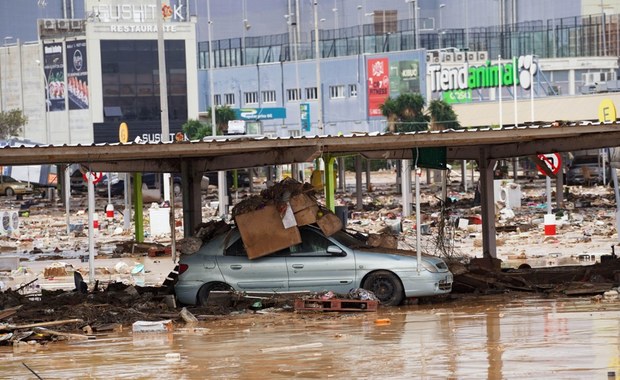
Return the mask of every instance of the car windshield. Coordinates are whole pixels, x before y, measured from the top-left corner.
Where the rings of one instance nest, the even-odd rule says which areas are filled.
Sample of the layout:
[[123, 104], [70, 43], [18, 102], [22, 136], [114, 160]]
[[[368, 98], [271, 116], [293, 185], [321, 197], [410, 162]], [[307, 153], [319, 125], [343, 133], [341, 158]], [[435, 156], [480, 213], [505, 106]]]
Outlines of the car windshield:
[[350, 248], [366, 247], [367, 246], [365, 242], [359, 239], [345, 231], [340, 230], [329, 237], [336, 239], [340, 243]]
[[598, 165], [598, 157], [594, 156], [590, 156], [586, 157], [578, 157], [574, 159], [571, 165], [571, 166], [575, 166], [594, 165]]

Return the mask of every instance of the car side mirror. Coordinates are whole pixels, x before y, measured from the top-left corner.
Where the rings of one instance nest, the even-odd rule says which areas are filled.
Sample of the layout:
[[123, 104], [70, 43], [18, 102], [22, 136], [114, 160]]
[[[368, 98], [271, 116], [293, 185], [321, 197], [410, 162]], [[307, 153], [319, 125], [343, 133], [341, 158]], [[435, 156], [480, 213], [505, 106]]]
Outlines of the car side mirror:
[[335, 256], [342, 257], [346, 256], [346, 252], [345, 252], [339, 247], [335, 245], [331, 245], [327, 247], [327, 252], [334, 255]]

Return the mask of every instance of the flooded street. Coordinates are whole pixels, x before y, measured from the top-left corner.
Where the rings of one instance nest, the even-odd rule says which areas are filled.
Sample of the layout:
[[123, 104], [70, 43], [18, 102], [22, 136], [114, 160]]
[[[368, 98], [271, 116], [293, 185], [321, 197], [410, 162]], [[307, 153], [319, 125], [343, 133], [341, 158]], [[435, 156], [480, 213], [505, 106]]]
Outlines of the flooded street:
[[553, 299], [499, 296], [464, 299], [433, 305], [414, 305], [395, 308], [381, 308], [379, 312], [349, 314], [289, 312], [224, 316], [201, 322], [195, 330], [178, 325], [171, 334], [150, 334], [125, 332], [99, 337], [95, 340], [60, 342], [39, 346], [0, 347], [0, 378], [35, 379], [24, 363], [44, 379], [95, 378], [135, 379], [160, 378], [191, 379], [352, 378], [522, 379], [527, 378], [580, 379], [607, 379], [610, 372], [620, 373], [620, 302], [594, 302], [587, 298]]

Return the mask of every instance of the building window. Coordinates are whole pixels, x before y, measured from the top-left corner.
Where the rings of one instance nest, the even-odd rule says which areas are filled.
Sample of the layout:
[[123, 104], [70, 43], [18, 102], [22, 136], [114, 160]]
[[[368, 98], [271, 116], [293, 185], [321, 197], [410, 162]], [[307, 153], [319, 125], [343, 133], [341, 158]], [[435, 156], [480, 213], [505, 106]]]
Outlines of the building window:
[[262, 101], [265, 103], [275, 103], [276, 101], [276, 92], [275, 90], [272, 90], [268, 91], [262, 91]]
[[225, 105], [231, 106], [235, 104], [235, 98], [234, 93], [227, 93], [229, 94], [224, 94]]
[[246, 92], [245, 94], [244, 92], [245, 102], [247, 104], [258, 104], [258, 93], [256, 92]]
[[300, 101], [301, 99], [301, 89], [297, 89], [299, 88], [295, 89], [288, 89], [287, 92], [287, 97], [288, 101]]
[[357, 89], [357, 85], [355, 84], [350, 84], [349, 87], [349, 96], [352, 97], [357, 97], [358, 94]]
[[215, 96], [214, 94], [214, 100], [215, 106], [219, 106], [222, 105], [221, 99], [221, 95], [220, 94], [216, 94]]
[[330, 86], [329, 89], [330, 93], [330, 97], [331, 99], [340, 98], [344, 98], [345, 96], [345, 86], [343, 85], [338, 85], [336, 86]]
[[306, 93], [306, 99], [309, 100], [317, 100], [318, 98], [318, 96], [317, 87], [311, 87], [305, 89]]

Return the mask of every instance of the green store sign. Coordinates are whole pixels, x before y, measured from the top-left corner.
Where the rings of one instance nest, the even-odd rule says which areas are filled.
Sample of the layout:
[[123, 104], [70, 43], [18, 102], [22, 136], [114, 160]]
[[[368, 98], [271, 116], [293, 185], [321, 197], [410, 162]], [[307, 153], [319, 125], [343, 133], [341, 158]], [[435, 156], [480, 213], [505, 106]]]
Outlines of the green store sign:
[[514, 58], [510, 61], [495, 62], [487, 61], [483, 66], [471, 66], [466, 62], [460, 67], [455, 67], [445, 68], [440, 65], [432, 65], [428, 66], [428, 71], [433, 92], [440, 92], [460, 90], [470, 90], [486, 88], [493, 88], [501, 86], [508, 87], [516, 84], [527, 90], [531, 87], [532, 78], [536, 73], [538, 69], [537, 64], [531, 55]]

